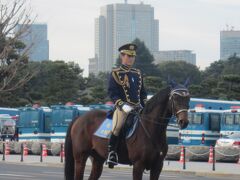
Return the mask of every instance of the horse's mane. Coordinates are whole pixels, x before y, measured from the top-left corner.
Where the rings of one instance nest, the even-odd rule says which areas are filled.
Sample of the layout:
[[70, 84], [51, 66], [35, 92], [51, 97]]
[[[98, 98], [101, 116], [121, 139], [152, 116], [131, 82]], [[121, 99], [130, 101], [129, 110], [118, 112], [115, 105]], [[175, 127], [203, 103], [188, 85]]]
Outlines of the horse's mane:
[[165, 87], [167, 88], [162, 89], [149, 100], [147, 102], [142, 112], [143, 113], [148, 113], [152, 111], [154, 107], [155, 108], [158, 105], [162, 103], [162, 102], [166, 100], [166, 96], [168, 96], [170, 92], [171, 88], [170, 90], [170, 87]]

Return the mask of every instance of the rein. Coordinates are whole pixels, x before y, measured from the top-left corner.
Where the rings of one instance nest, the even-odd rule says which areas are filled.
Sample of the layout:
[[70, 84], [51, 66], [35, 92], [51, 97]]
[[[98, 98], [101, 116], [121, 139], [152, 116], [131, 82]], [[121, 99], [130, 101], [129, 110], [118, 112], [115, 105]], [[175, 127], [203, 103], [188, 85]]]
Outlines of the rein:
[[[183, 89], [184, 88], [180, 89], [176, 89], [171, 91], [169, 96], [169, 100], [168, 103], [170, 100], [172, 109], [172, 114], [176, 115], [182, 112], [186, 112], [189, 110], [187, 109], [181, 109], [176, 112], [177, 113], [173, 113], [174, 111], [175, 107], [173, 99], [173, 95], [177, 95], [185, 97], [190, 95], [189, 94], [189, 93], [187, 89]], [[142, 121], [142, 119], [138, 113], [137, 114], [137, 115], [139, 119], [139, 121], [141, 125], [142, 126], [145, 133], [154, 146], [156, 147], [157, 145], [153, 142], [152, 141], [151, 135], [150, 135], [148, 131], [144, 125]], [[158, 120], [152, 120], [146, 119], [145, 121], [161, 126], [179, 127], [175, 125], [169, 125], [167, 121], [167, 123], [160, 123], [156, 121]], [[163, 117], [159, 117], [159, 119], [169, 119], [171, 118], [166, 118], [165, 116]], [[177, 91], [184, 91], [184, 93], [182, 94], [179, 92]], [[166, 114], [166, 111], [163, 113]]]
[[[160, 126], [164, 126], [175, 127], [180, 127], [177, 125], [172, 125], [168, 123], [162, 123], [156, 122], [153, 120], [144, 120], [146, 121]], [[162, 118], [165, 119], [171, 119], [169, 118]], [[141, 119], [141, 118], [140, 117], [140, 119]], [[161, 118], [160, 117], [160, 119], [161, 119]]]
[[[168, 123], [161, 123], [157, 121], [158, 119], [166, 119], [166, 120], [169, 120], [170, 118], [160, 117], [155, 120], [149, 120], [149, 119], [146, 119], [144, 118], [144, 121], [150, 122], [150, 123], [156, 124], [156, 125], [168, 125]], [[138, 115], [139, 119], [143, 119], [140, 117], [140, 115]], [[145, 117], [149, 117], [147, 115], [144, 115]], [[143, 114], [142, 114], [143, 115]], [[150, 117], [150, 116], [149, 116]]]

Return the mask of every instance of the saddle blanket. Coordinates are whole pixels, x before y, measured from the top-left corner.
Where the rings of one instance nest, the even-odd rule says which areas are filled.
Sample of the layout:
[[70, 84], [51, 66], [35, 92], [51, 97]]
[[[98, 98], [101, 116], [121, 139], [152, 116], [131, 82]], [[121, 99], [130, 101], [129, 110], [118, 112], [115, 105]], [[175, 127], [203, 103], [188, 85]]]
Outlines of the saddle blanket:
[[[112, 130], [112, 119], [106, 118], [104, 121], [97, 130], [94, 134], [96, 136], [103, 138], [108, 138], [108, 139], [110, 138], [110, 134]], [[126, 136], [125, 134], [126, 139], [130, 138], [133, 134], [134, 133], [138, 123], [138, 121], [135, 121], [132, 128], [131, 128], [127, 131], [126, 132]]]

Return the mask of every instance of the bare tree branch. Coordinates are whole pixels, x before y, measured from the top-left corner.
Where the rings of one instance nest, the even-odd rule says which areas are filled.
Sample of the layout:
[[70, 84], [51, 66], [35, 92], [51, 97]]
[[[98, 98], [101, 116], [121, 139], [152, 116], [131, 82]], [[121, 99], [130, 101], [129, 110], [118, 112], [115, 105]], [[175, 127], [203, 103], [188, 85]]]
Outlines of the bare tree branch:
[[27, 47], [23, 48], [19, 46], [21, 43], [20, 39], [29, 34], [29, 29], [33, 21], [31, 17], [31, 10], [26, 4], [26, 0], [19, 0], [5, 1], [5, 4], [0, 0], [0, 92], [6, 92], [15, 90], [21, 87], [31, 79], [38, 72], [37, 68], [29, 69], [28, 66], [28, 59], [29, 51], [33, 45], [33, 43]]

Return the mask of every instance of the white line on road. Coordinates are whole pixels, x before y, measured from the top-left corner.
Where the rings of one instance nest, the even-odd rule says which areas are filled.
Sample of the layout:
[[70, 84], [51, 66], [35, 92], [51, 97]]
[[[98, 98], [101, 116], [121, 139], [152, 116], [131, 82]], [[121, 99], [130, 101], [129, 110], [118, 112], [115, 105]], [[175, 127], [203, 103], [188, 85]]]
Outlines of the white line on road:
[[161, 174], [160, 177], [169, 178], [177, 179], [179, 177], [176, 176], [164, 175]]
[[61, 172], [55, 172], [51, 171], [53, 172], [47, 171], [43, 171], [45, 172], [41, 172], [45, 174], [50, 174], [63, 175], [65, 173]]
[[0, 174], [0, 176], [5, 176], [18, 177], [32, 178], [35, 176], [33, 176], [19, 175], [17, 174]]

